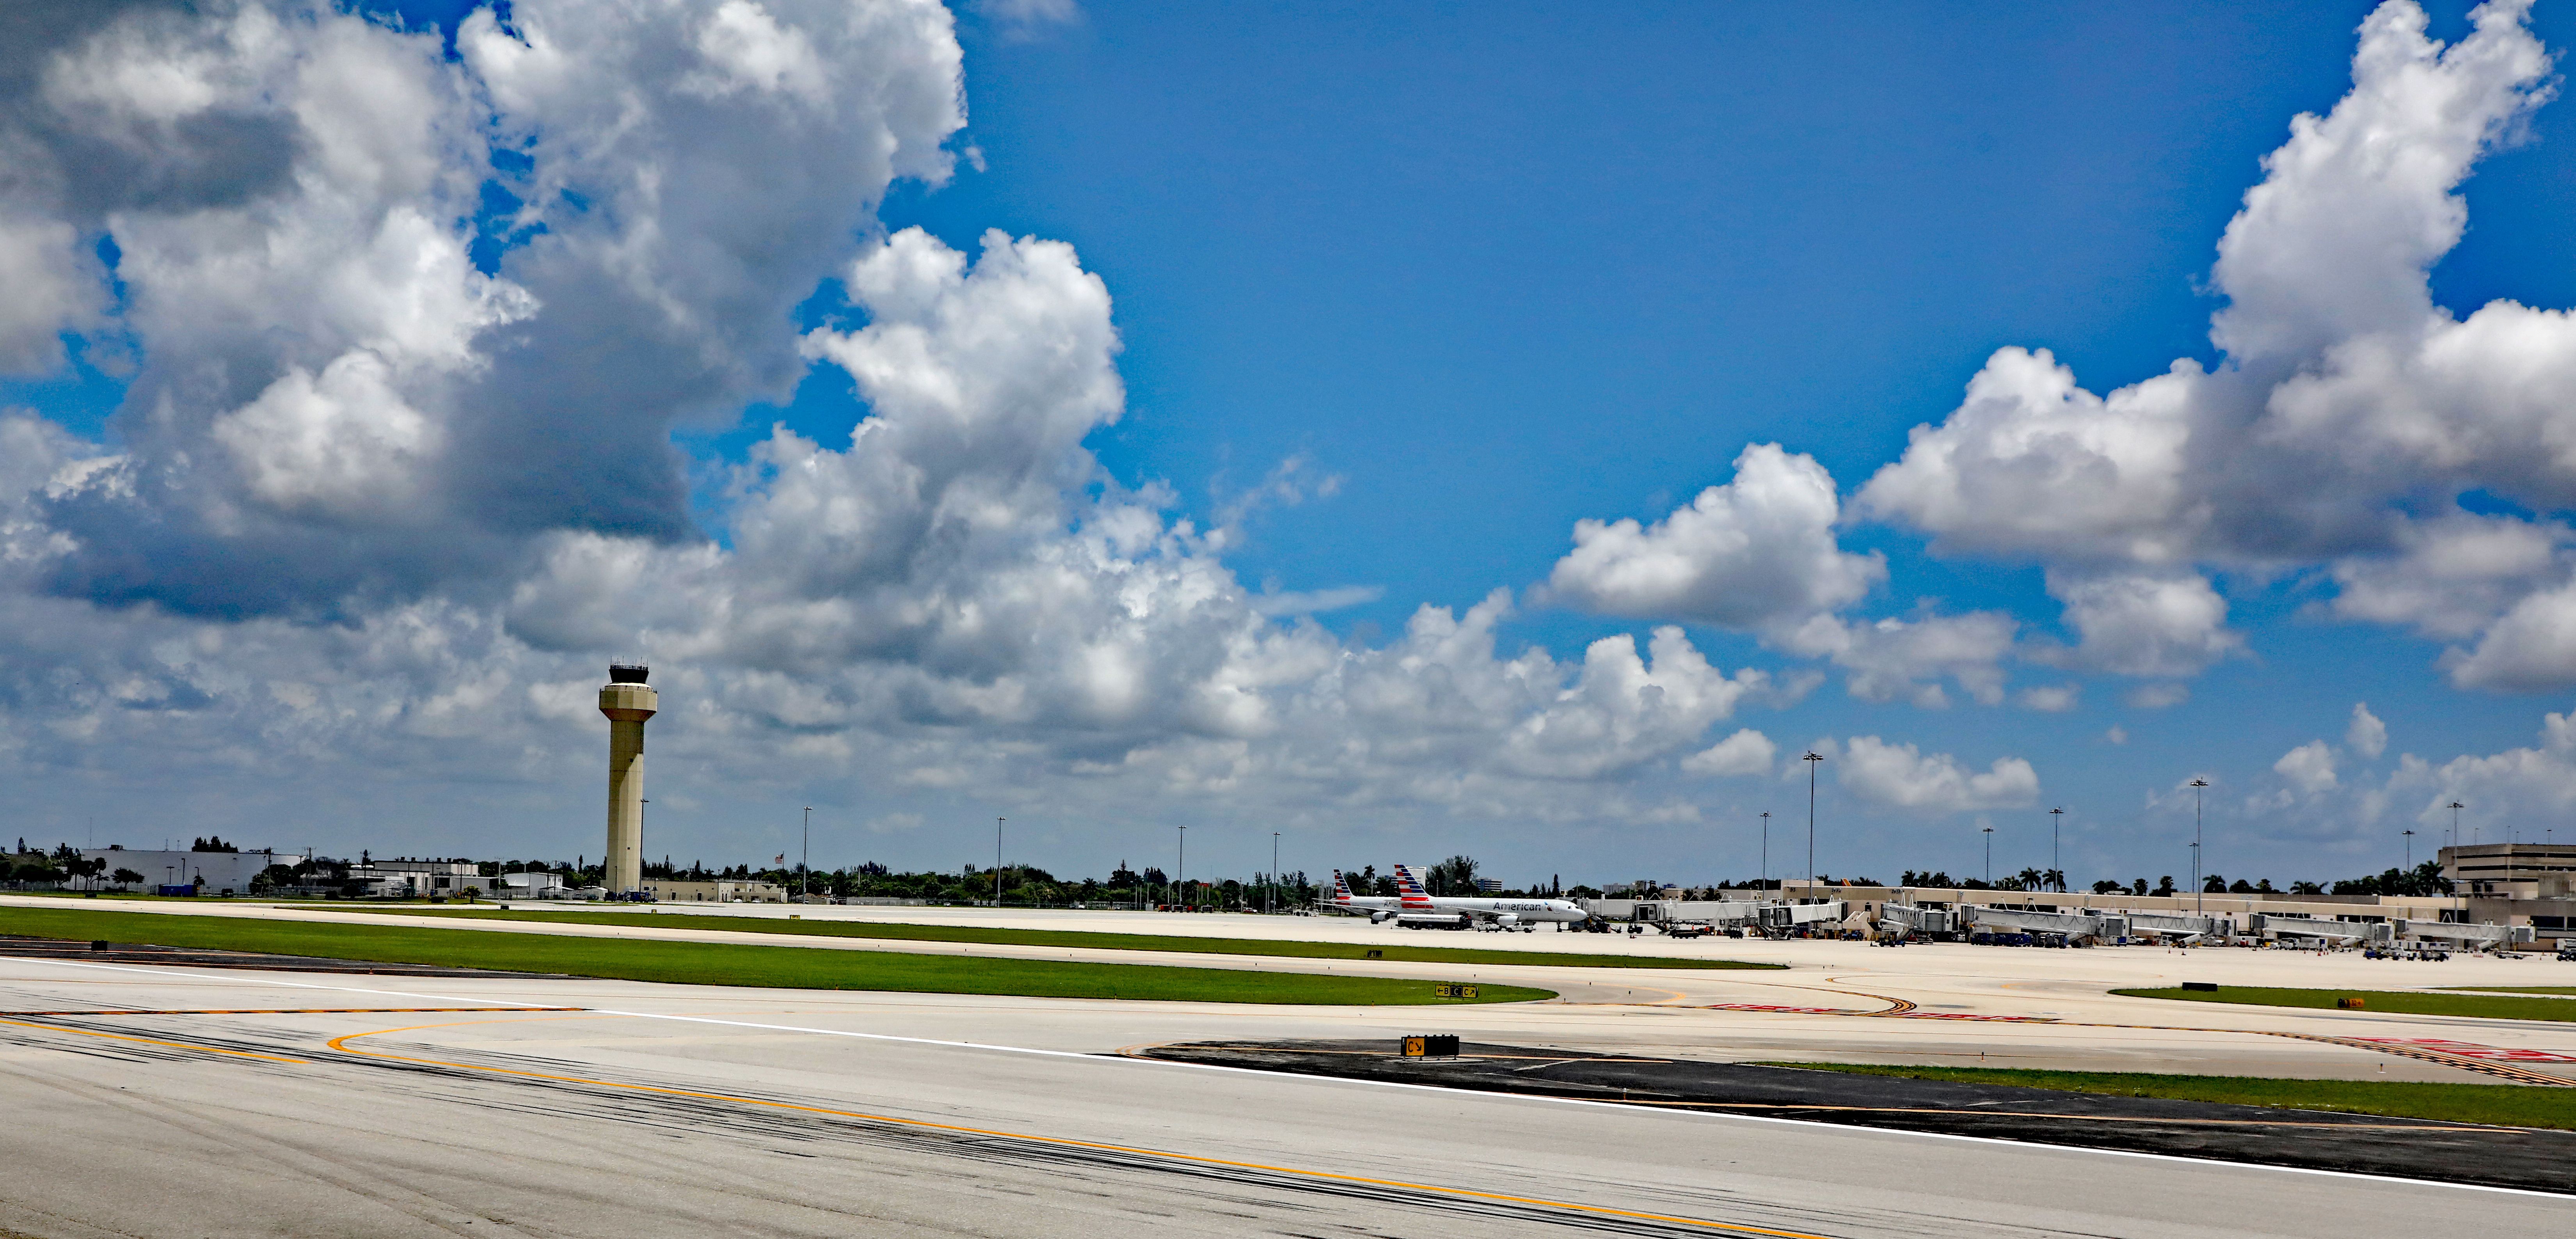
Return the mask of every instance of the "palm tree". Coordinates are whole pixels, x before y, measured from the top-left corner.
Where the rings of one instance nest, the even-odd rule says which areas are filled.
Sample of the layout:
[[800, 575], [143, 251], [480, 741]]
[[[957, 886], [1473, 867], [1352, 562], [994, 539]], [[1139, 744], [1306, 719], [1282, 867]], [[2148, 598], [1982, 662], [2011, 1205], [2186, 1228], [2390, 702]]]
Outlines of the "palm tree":
[[2016, 875], [2020, 883], [2019, 889], [2030, 891], [2037, 891], [2044, 888], [2045, 876], [2038, 868], [2026, 867]]
[[2061, 869], [2048, 869], [2044, 875], [2044, 881], [2058, 893], [2065, 893], [2067, 889], [2065, 874]]

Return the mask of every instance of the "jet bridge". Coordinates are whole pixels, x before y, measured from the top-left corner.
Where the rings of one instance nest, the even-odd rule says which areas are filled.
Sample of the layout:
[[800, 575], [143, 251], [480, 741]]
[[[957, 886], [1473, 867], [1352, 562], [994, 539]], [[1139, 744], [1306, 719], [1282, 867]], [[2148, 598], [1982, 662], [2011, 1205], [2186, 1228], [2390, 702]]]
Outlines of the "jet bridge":
[[1757, 923], [1764, 904], [1748, 901], [1686, 901], [1674, 904], [1670, 910], [1669, 919], [1676, 922], [1709, 924], [1721, 928], [1733, 928]]
[[1889, 903], [1881, 906], [1879, 916], [1880, 925], [1884, 928], [1898, 929], [1916, 935], [1947, 934], [1957, 932], [1957, 915], [1950, 909], [1929, 908], [1905, 904]]
[[2395, 936], [2412, 939], [2446, 941], [2462, 947], [2498, 949], [2535, 941], [2533, 927], [2400, 919], [2393, 925]]
[[1746, 901], [1699, 901], [1600, 899], [1578, 899], [1576, 905], [1592, 916], [1605, 921], [1662, 924], [1703, 922], [1723, 927], [1754, 923], [1762, 904]]
[[2252, 930], [2262, 937], [2275, 940], [2285, 937], [2323, 939], [2367, 945], [2379, 945], [2393, 942], [2395, 935], [2394, 928], [2390, 923], [2345, 921], [2306, 916], [2275, 914], [2256, 914], [2251, 917]]
[[2212, 937], [2224, 936], [2232, 930], [2232, 922], [2226, 918], [2162, 912], [2128, 912], [2123, 914], [2127, 924], [2129, 936]]
[[2114, 939], [2128, 936], [2126, 919], [2118, 914], [2042, 912], [1971, 905], [1961, 909], [1965, 923], [1971, 930], [1986, 932], [2053, 933], [2071, 938]]
[[1806, 904], [1780, 904], [1764, 905], [1759, 908], [1760, 925], [1765, 931], [1782, 932], [1799, 928], [1816, 928], [1846, 919], [1847, 911], [1844, 901], [1837, 900], [1822, 903]]

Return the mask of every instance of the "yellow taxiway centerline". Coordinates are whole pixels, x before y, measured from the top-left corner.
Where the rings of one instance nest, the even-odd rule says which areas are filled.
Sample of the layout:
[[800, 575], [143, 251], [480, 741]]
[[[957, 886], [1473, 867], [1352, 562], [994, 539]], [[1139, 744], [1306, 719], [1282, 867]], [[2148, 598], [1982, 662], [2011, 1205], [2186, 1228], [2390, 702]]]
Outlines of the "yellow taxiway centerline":
[[413, 1057], [351, 1047], [345, 1043], [359, 1038], [490, 1021], [463, 1021], [444, 1024], [417, 1025], [348, 1034], [328, 1041], [329, 1049], [353, 1055], [550, 1081], [620, 1089], [838, 1117], [915, 1128], [1157, 1158], [1172, 1161], [1430, 1193], [1442, 1195], [1697, 1227], [1720, 1232], [1788, 1239], [1830, 1239], [1814, 1234], [1576, 1203], [1203, 1156], [1095, 1142], [949, 1124], [725, 1094]]
[[164, 1047], [299, 1065], [310, 1065], [309, 1060], [128, 1035], [65, 1027], [59, 1025], [18, 1020], [0, 1019], [1, 1024], [117, 1040]]

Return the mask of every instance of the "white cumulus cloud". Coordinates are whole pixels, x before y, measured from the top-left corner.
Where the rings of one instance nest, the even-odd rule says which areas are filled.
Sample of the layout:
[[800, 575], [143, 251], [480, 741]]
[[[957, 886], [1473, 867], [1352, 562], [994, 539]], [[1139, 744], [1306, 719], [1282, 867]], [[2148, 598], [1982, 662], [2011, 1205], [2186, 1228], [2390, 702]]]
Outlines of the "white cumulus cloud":
[[2491, 624], [2470, 649], [2453, 651], [2443, 660], [2451, 679], [2460, 686], [2509, 690], [2534, 690], [2561, 686], [2576, 676], [2576, 582], [2524, 596]]
[[2386, 750], [2388, 738], [2385, 723], [2369, 710], [2366, 703], [2356, 702], [2347, 731], [2347, 744], [2368, 759], [2376, 759]]
[[2336, 786], [2338, 779], [2333, 751], [2323, 740], [2317, 740], [2290, 750], [2274, 763], [2273, 770], [2300, 791], [2313, 794], [2328, 790]]
[[61, 332], [93, 325], [103, 314], [107, 301], [94, 260], [80, 253], [78, 232], [66, 222], [48, 219], [15, 220], [0, 215], [0, 287], [10, 291], [0, 302], [0, 373], [36, 374], [51, 370], [64, 360]]
[[2080, 700], [2080, 685], [2070, 684], [2034, 686], [2023, 690], [2017, 697], [2017, 702], [2025, 708], [2041, 712], [2058, 713], [2074, 709]]
[[2526, 840], [2538, 832], [2532, 824], [2565, 820], [2576, 807], [2576, 717], [2552, 711], [2544, 717], [2537, 744], [2489, 754], [2464, 754], [2437, 765], [2414, 755], [2405, 755], [2386, 783], [2387, 796], [2418, 829], [2446, 839], [2454, 818], [2448, 804], [2463, 803], [2459, 842], [2502, 842], [2515, 823]]
[[[806, 365], [791, 311], [857, 251], [863, 223], [894, 179], [945, 180], [948, 137], [963, 125], [959, 54], [945, 9], [904, 0], [682, 0], [643, 8], [601, 0], [537, 0], [465, 14], [453, 44], [318, 0], [251, 0], [210, 6], [93, 6], [29, 27], [58, 41], [12, 48], [28, 67], [0, 91], [0, 135], [13, 167], [0, 199], [0, 262], [23, 275], [25, 316], [70, 325], [107, 299], [109, 273], [77, 255], [113, 243], [117, 341], [140, 363], [115, 426], [129, 459], [110, 487], [74, 487], [48, 499], [46, 520], [67, 535], [47, 585], [64, 596], [214, 615], [344, 616], [378, 605], [493, 592], [538, 541], [569, 531], [682, 538], [694, 523], [671, 431], [788, 393]], [[0, 314], [0, 364], [31, 355], [11, 320]]]
[[1996, 759], [1985, 773], [1972, 773], [1950, 754], [1925, 755], [1912, 743], [1889, 743], [1876, 736], [1853, 737], [1843, 749], [1837, 777], [1841, 785], [1868, 803], [1929, 814], [2027, 806], [2035, 801], [2039, 790], [2038, 778], [2029, 761], [2017, 757]]
[[1855, 497], [1859, 512], [1919, 529], [1950, 551], [2041, 561], [2082, 640], [2072, 662], [2132, 676], [2191, 676], [2238, 647], [2199, 565], [2328, 565], [2343, 590], [2330, 606], [2345, 618], [2413, 625], [2440, 637], [2483, 635], [2451, 665], [2463, 686], [2524, 687], [2576, 681], [2576, 644], [2560, 643], [2549, 593], [2565, 580], [2557, 523], [2470, 515], [2421, 502], [2483, 488], [2547, 512], [2576, 499], [2576, 433], [2561, 413], [2576, 396], [2576, 328], [2566, 313], [2497, 301], [2460, 320], [2432, 304], [2427, 273], [2459, 241], [2468, 219], [2458, 186], [2554, 92], [2549, 55], [2523, 25], [2528, 4], [2501, 0], [2477, 8], [2469, 36], [2448, 46], [2427, 36], [2425, 14], [2409, 0], [2388, 0], [2362, 23], [2349, 92], [2326, 116], [2300, 115], [2221, 238], [2211, 286], [2228, 299], [2211, 331], [2228, 364], [2212, 371], [2187, 358], [2156, 377], [2097, 396], [2047, 352], [2005, 347], [1969, 382], [1964, 402], [1937, 425], [1917, 427], [1902, 458], [1880, 470]]
[[1704, 489], [1692, 502], [1648, 527], [1632, 518], [1578, 521], [1574, 549], [1556, 564], [1547, 583], [1558, 599], [1605, 614], [1694, 621], [1746, 629], [1793, 623], [1858, 602], [1886, 575], [1881, 557], [1842, 552], [1833, 533], [1841, 505], [1832, 478], [1812, 457], [1787, 452], [1776, 444], [1755, 444], [1738, 455], [1734, 480]]
[[1890, 618], [1863, 622], [1822, 615], [1771, 636], [1771, 643], [1787, 652], [1828, 659], [1845, 670], [1848, 690], [1855, 697], [1870, 701], [1904, 700], [1923, 708], [1945, 708], [1951, 702], [1939, 679], [1948, 677], [1980, 704], [1997, 704], [2004, 698], [2004, 674], [1999, 664], [2012, 652], [2018, 623], [2000, 612], [1976, 612], [1952, 616], [1928, 615], [1913, 619]]
[[2078, 646], [2057, 656], [2061, 662], [2142, 678], [2192, 676], [2242, 645], [2242, 636], [2225, 628], [2226, 604], [2206, 579], [2194, 573], [2118, 573], [2083, 576], [2052, 571], [2048, 578], [2049, 591], [2065, 603], [2067, 621], [2080, 635]]
[[2455, 513], [2429, 520], [2406, 522], [2399, 531], [2394, 553], [2382, 556], [2358, 556], [2339, 561], [2331, 568], [2337, 591], [2329, 606], [2338, 618], [2408, 626], [2440, 639], [2458, 639], [2480, 632], [2523, 597], [2566, 578], [2565, 548], [2572, 539], [2563, 525]]
[[1687, 773], [1717, 776], [1768, 775], [1777, 754], [1777, 745], [1761, 732], [1747, 728], [1736, 732], [1707, 749], [1686, 757], [1680, 767]]
[[[338, 762], [546, 774], [592, 737], [587, 688], [607, 656], [649, 658], [670, 695], [657, 742], [679, 770], [862, 771], [876, 786], [931, 794], [1055, 787], [1059, 807], [1229, 795], [1348, 808], [1429, 804], [1489, 815], [1644, 818], [1664, 808], [1589, 788], [1693, 752], [1749, 698], [1780, 699], [1763, 672], [1715, 668], [1678, 628], [1598, 639], [1573, 660], [1500, 645], [1507, 591], [1460, 611], [1426, 605], [1386, 644], [1342, 643], [1302, 615], [1376, 597], [1374, 589], [1250, 592], [1218, 557], [1232, 534], [1170, 517], [1168, 489], [1115, 485], [1083, 445], [1125, 409], [1109, 291], [1063, 243], [991, 233], [970, 256], [914, 230], [864, 241], [874, 205], [896, 177], [941, 181], [961, 115], [958, 50], [943, 9], [906, 0], [694, 0], [655, 7], [539, 0], [465, 18], [451, 60], [436, 40], [325, 5], [287, 2], [81, 15], [54, 46], [13, 48], [39, 69], [1, 117], [22, 160], [0, 206], [28, 327], [0, 343], [39, 363], [100, 275], [56, 260], [111, 234], [129, 296], [118, 317], [145, 359], [120, 453], [30, 418], [0, 421], [0, 668], [0, 750], [30, 769], [75, 770], [137, 748], [190, 754], [196, 776]], [[845, 376], [868, 413], [846, 438], [773, 429], [693, 514], [667, 441], [672, 426], [784, 393], [815, 365]], [[848, 291], [851, 324], [798, 333], [790, 311], [829, 279]], [[1335, 489], [1284, 466], [1227, 516]], [[165, 186], [146, 212], [102, 209], [141, 180]], [[487, 185], [517, 198], [516, 214], [476, 224]]]

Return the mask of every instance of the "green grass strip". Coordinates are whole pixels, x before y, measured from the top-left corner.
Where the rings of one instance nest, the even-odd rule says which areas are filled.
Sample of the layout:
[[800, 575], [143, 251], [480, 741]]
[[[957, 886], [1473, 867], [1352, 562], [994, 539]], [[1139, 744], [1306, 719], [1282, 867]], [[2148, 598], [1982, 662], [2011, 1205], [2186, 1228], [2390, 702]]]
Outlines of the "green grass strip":
[[2025, 1087], [2070, 1092], [2156, 1098], [2510, 1126], [2576, 1129], [2576, 1106], [2567, 1090], [2533, 1086], [2444, 1083], [2323, 1080], [1990, 1068], [1892, 1066], [1780, 1061], [1768, 1065], [1866, 1075]]
[[771, 918], [687, 913], [489, 910], [453, 907], [300, 905], [299, 909], [676, 929], [697, 929], [807, 936], [1304, 958], [1365, 960], [1369, 951], [1379, 951], [1383, 960], [1459, 964], [1719, 970], [1728, 969], [1781, 970], [1785, 965], [1725, 960], [1390, 945], [1173, 936], [1079, 930], [1040, 930], [954, 925]]
[[2462, 986], [2458, 987], [2442, 987], [2447, 990], [2472, 990], [2499, 993], [2549, 995], [2576, 997], [2576, 986], [2552, 986], [2530, 987], [2508, 986]]
[[2221, 986], [2213, 992], [2177, 988], [2121, 989], [2110, 991], [2117, 995], [2187, 1001], [2283, 1007], [2337, 1009], [2339, 999], [2360, 999], [2368, 1012], [2437, 1015], [2563, 1022], [2576, 1021], [2576, 1005], [2545, 997], [2524, 998], [2456, 993]]
[[1528, 1001], [1555, 997], [1550, 990], [1480, 983], [1476, 999], [1439, 999], [1430, 980], [980, 957], [800, 947], [613, 939], [401, 926], [268, 920], [230, 917], [0, 907], [0, 934], [296, 955], [339, 959], [539, 972], [665, 983], [787, 988], [1017, 995], [1034, 997], [1323, 1005], [1434, 1005]]

